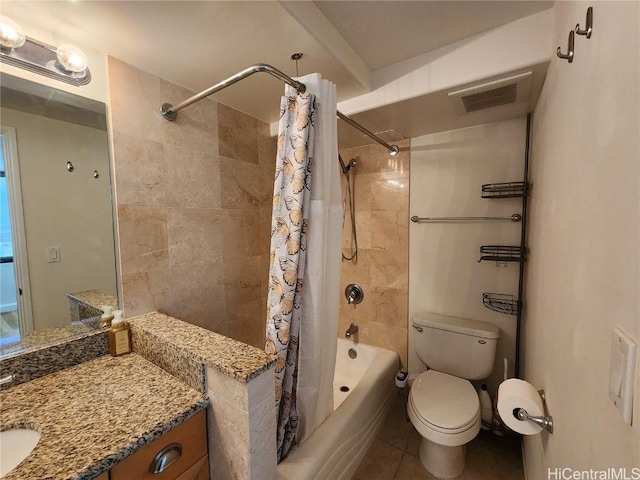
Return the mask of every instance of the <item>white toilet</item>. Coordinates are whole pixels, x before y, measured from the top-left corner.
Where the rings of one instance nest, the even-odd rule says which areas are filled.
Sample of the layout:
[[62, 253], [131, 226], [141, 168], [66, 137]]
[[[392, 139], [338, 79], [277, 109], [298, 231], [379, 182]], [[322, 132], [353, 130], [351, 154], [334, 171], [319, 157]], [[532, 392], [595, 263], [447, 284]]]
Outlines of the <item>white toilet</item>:
[[429, 369], [416, 378], [410, 391], [408, 403], [408, 412], [410, 420], [422, 437], [420, 448], [420, 457], [423, 465], [431, 475], [445, 479], [461, 476], [465, 466], [465, 445], [477, 435], [481, 426], [480, 402], [475, 389], [468, 380], [478, 380], [488, 377], [493, 369], [499, 330], [495, 325], [484, 322], [429, 313], [419, 313], [412, 318], [412, 325], [415, 330], [414, 345], [417, 356]]

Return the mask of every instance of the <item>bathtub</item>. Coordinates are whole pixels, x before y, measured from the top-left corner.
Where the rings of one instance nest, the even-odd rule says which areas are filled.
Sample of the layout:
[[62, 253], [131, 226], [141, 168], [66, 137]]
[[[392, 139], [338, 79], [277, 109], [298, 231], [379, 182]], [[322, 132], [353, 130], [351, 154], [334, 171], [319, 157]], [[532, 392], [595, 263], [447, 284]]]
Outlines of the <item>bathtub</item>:
[[[396, 392], [394, 380], [399, 368], [399, 356], [394, 352], [360, 343], [356, 345], [350, 340], [338, 339], [336, 366], [334, 377], [334, 411], [312, 434], [308, 439], [285, 458], [277, 467], [277, 480], [350, 479], [353, 475], [380, 428], [389, 410], [393, 396]], [[355, 359], [351, 359], [348, 354], [349, 349], [355, 347], [358, 355]]]

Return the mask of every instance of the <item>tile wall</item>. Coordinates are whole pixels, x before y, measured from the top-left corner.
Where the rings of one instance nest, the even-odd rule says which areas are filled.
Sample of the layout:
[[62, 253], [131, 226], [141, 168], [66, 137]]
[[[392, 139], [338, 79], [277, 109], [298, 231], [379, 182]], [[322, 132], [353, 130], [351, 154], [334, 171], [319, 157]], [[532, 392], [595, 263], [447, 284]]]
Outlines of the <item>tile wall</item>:
[[194, 93], [113, 58], [109, 58], [109, 85], [115, 165], [115, 178], [125, 315], [132, 316], [157, 310], [260, 348], [264, 346], [264, 326], [268, 270], [269, 230], [274, 161], [276, 150], [275, 140], [269, 136], [269, 125], [208, 98], [181, 111], [176, 122], [168, 122], [159, 115], [160, 106], [166, 102], [176, 104]]
[[[355, 187], [354, 191], [356, 228], [358, 243], [358, 262], [343, 260], [341, 287], [342, 292], [349, 283], [359, 284], [364, 289], [364, 301], [358, 305], [349, 305], [341, 294], [339, 333], [342, 337], [350, 323], [357, 322], [360, 328], [359, 341], [396, 351], [400, 356], [403, 366], [407, 365], [407, 308], [408, 286], [409, 148], [409, 139], [398, 143], [402, 151], [395, 157], [389, 156], [383, 147], [373, 145], [341, 150], [340, 153], [345, 164], [355, 157], [357, 164], [352, 171], [355, 175]], [[350, 257], [351, 220], [347, 209], [343, 234], [343, 252]]]

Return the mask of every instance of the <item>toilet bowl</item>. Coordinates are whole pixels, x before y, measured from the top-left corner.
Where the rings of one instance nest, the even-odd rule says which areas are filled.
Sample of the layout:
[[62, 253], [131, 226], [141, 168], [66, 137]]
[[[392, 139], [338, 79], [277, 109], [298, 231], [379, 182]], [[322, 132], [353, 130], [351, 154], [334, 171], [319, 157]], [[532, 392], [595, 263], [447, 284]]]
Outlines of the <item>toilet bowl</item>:
[[422, 437], [420, 448], [420, 457], [423, 465], [432, 476], [448, 479], [460, 476], [464, 470], [466, 444], [475, 438], [481, 427], [481, 409], [478, 395], [469, 380], [479, 380], [487, 377], [493, 369], [499, 330], [495, 325], [475, 320], [445, 316], [433, 313], [425, 312], [413, 316], [412, 323], [415, 330], [414, 347], [417, 356], [428, 369], [417, 376], [410, 391], [407, 408], [409, 419]]
[[472, 440], [479, 432], [481, 425], [480, 403], [477, 394], [469, 381], [433, 370], [428, 370], [417, 377], [409, 394], [408, 412], [411, 422], [422, 437], [420, 448], [420, 456], [423, 466], [434, 476], [445, 479], [461, 476], [465, 466], [465, 444]]

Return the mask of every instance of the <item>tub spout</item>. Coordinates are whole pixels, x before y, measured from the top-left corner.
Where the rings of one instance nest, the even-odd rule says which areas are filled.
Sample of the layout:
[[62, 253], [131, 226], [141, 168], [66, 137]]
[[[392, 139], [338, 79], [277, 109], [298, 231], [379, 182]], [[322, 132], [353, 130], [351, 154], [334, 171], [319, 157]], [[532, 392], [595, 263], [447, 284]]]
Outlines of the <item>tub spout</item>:
[[358, 333], [359, 328], [357, 324], [355, 323], [351, 323], [345, 334], [347, 338], [349, 338]]

